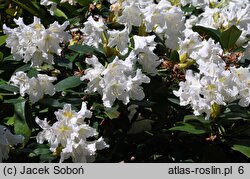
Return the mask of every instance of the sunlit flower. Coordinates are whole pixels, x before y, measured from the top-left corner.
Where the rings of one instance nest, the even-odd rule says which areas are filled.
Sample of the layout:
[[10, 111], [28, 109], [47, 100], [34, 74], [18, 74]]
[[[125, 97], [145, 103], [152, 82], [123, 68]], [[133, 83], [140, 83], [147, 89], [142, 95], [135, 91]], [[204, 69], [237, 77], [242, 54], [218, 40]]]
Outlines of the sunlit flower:
[[92, 114], [87, 108], [85, 102], [82, 102], [82, 109], [78, 112], [72, 109], [70, 104], [65, 104], [63, 109], [56, 112], [55, 113], [57, 121], [51, 126], [47, 121], [47, 119], [41, 121], [37, 116], [36, 120], [37, 124], [44, 130], [39, 132], [37, 136], [37, 142], [42, 143], [47, 140], [50, 145], [50, 149], [52, 152], [56, 152], [58, 148], [62, 148], [60, 155], [61, 155], [60, 162], [62, 162], [70, 157], [72, 157], [73, 162], [88, 162], [93, 161], [96, 154], [96, 150], [100, 150], [109, 147], [104, 141], [102, 137], [96, 140], [90, 142], [86, 140], [90, 137], [97, 137], [98, 133], [95, 129], [89, 126], [84, 120], [86, 118], [91, 118]]
[[13, 19], [18, 26], [17, 28], [11, 29], [4, 24], [3, 29], [4, 29], [4, 33], [8, 35], [6, 42], [6, 46], [10, 48], [13, 55], [14, 59], [19, 60], [23, 59], [25, 63], [31, 62], [31, 66], [41, 66], [45, 62], [49, 64], [54, 64], [54, 59], [53, 55], [55, 54], [60, 55], [61, 51], [60, 43], [69, 41], [71, 37], [68, 33], [64, 31], [69, 24], [68, 20], [61, 25], [56, 22], [50, 25], [48, 29], [47, 29], [41, 24], [40, 19], [34, 16], [34, 22], [29, 25], [25, 25], [22, 18], [17, 19]]
[[32, 103], [34, 103], [38, 101], [43, 98], [44, 94], [49, 94], [47, 95], [53, 96], [55, 93], [55, 88], [53, 84], [52, 83], [58, 78], [54, 77], [51, 77], [47, 75], [43, 74], [38, 74], [37, 77], [35, 77], [29, 78], [26, 73], [22, 72], [23, 71], [18, 71], [11, 77], [10, 82], [12, 84], [19, 87], [20, 92], [21, 96], [25, 96], [25, 93], [29, 95], [29, 98]]
[[121, 100], [124, 104], [128, 104], [130, 102], [130, 98], [136, 100], [142, 100], [144, 97], [143, 87], [139, 86], [143, 83], [149, 83], [150, 79], [138, 69], [136, 72], [134, 66], [135, 62], [132, 57], [125, 60], [121, 60], [117, 57], [110, 63], [108, 64], [106, 68], [101, 64], [95, 56], [91, 58], [86, 60], [88, 64], [90, 64], [95, 68], [88, 68], [85, 72], [86, 74], [81, 77], [81, 80], [89, 80], [86, 92], [90, 93], [91, 92], [97, 92], [102, 95], [103, 105], [108, 108], [111, 108], [116, 99]]
[[101, 44], [102, 42], [103, 37], [102, 37], [104, 30], [108, 29], [107, 28], [106, 25], [105, 25], [102, 17], [98, 17], [98, 20], [95, 20], [91, 15], [84, 24], [84, 28], [81, 29], [84, 35], [84, 44], [98, 48], [100, 42]]
[[108, 41], [108, 46], [112, 47], [116, 46], [117, 50], [119, 50], [119, 52], [123, 55], [125, 55], [128, 51], [129, 36], [128, 29], [126, 28], [121, 31], [116, 30], [108, 31], [109, 37]]

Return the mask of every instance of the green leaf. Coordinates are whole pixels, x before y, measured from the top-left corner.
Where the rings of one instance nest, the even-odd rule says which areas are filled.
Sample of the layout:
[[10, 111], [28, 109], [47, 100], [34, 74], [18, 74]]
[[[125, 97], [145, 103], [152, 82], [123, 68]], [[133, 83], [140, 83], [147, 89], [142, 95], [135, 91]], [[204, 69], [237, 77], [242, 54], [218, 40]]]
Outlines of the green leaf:
[[250, 158], [250, 144], [249, 140], [245, 140], [241, 139], [242, 140], [237, 139], [235, 140], [234, 140], [229, 144], [231, 144], [231, 148], [234, 150], [239, 152], [243, 154], [249, 158]]
[[193, 26], [192, 29], [194, 32], [200, 33], [198, 34], [206, 38], [207, 39], [211, 38], [216, 42], [220, 42], [220, 38], [221, 34], [219, 31], [214, 29], [201, 26]]
[[183, 7], [181, 7], [181, 9], [182, 11], [187, 12], [192, 12], [196, 10], [196, 7], [188, 5], [187, 5]]
[[177, 122], [177, 126], [170, 128], [169, 131], [179, 131], [186, 132], [192, 134], [204, 134], [208, 132], [208, 130], [199, 123], [199, 125], [197, 122], [197, 125], [195, 125], [188, 123], [183, 122], [179, 122], [178, 124]]
[[79, 79], [81, 78], [77, 76], [72, 76], [70, 77], [69, 77], [57, 83], [55, 86], [57, 92], [63, 91], [67, 89], [73, 88], [78, 86], [83, 82]]
[[175, 50], [173, 51], [172, 51], [170, 55], [170, 59], [175, 62], [179, 62], [180, 61], [179, 58], [179, 53]]
[[25, 138], [25, 143], [27, 143], [28, 142], [31, 135], [31, 130], [28, 125], [27, 122], [27, 121], [29, 122], [33, 119], [28, 119], [33, 117], [31, 116], [30, 112], [32, 112], [29, 110], [25, 100], [21, 100], [23, 101], [14, 104], [14, 116], [13, 116], [15, 119], [14, 126], [14, 130], [16, 134], [20, 134], [24, 136]]
[[5, 43], [8, 36], [6, 35], [2, 35], [4, 36], [0, 36], [0, 46], [4, 44]]
[[46, 11], [43, 10], [43, 9], [33, 2], [29, 0], [24, 1], [18, 0], [13, 0], [13, 2], [14, 2], [19, 5], [19, 6], [23, 8], [33, 15], [39, 17], [44, 19], [42, 20], [46, 20], [45, 15], [46, 15]]
[[221, 33], [220, 42], [223, 49], [228, 50], [234, 47], [234, 46], [236, 42], [240, 36], [242, 32], [242, 31], [238, 29], [234, 24], [233, 26], [232, 26], [227, 30]]
[[12, 92], [18, 93], [19, 92], [19, 88], [15, 86], [7, 84], [0, 84], [0, 89], [1, 89]]
[[105, 113], [110, 119], [114, 119], [119, 117], [120, 113], [120, 112], [117, 111], [119, 107], [119, 105], [115, 105], [117, 106], [113, 107], [109, 110], [105, 111]]
[[180, 101], [179, 98], [168, 98], [169, 101], [175, 104], [180, 105]]
[[40, 147], [42, 148], [38, 148], [33, 151], [36, 155], [41, 155], [50, 154], [51, 152], [49, 148], [47, 147]]
[[1, 51], [0, 53], [0, 61], [2, 61], [4, 56], [4, 55]]
[[[71, 71], [73, 67], [73, 63], [67, 59], [59, 57], [55, 57], [54, 60], [56, 65], [61, 66], [59, 67], [64, 67], [70, 69]], [[77, 52], [76, 54], [78, 55]]]
[[15, 122], [15, 119], [13, 115], [12, 117], [8, 117], [6, 123], [5, 124], [9, 126], [13, 126]]
[[29, 78], [36, 77], [38, 77], [36, 76], [40, 73], [36, 70], [38, 69], [32, 68], [28, 71], [27, 75]]
[[15, 61], [13, 57], [13, 55], [10, 55], [6, 57], [5, 56], [4, 61]]
[[209, 124], [211, 122], [209, 120], [205, 120], [204, 116], [200, 115], [201, 116], [196, 116], [192, 114], [190, 115], [186, 115], [184, 116], [184, 120], [182, 121], [187, 122], [195, 121], [198, 122], [205, 124]]
[[45, 98], [47, 99], [43, 99], [39, 101], [40, 103], [48, 106], [55, 107], [63, 107], [63, 104], [61, 103], [56, 99], [50, 98]]
[[102, 52], [94, 47], [93, 47], [86, 45], [80, 45], [74, 44], [76, 45], [69, 46], [69, 49], [73, 51], [77, 52], [81, 54], [91, 54], [105, 58], [107, 57], [102, 53], [104, 52]]
[[55, 16], [58, 17], [64, 18], [66, 21], [68, 19], [67, 15], [61, 10], [57, 8], [55, 12], [54, 13]]
[[98, 122], [94, 122], [93, 124], [93, 128], [97, 130], [98, 132], [99, 123]]
[[87, 6], [88, 8], [88, 6], [91, 1], [89, 0], [76, 0], [76, 2], [77, 2], [82, 6]]

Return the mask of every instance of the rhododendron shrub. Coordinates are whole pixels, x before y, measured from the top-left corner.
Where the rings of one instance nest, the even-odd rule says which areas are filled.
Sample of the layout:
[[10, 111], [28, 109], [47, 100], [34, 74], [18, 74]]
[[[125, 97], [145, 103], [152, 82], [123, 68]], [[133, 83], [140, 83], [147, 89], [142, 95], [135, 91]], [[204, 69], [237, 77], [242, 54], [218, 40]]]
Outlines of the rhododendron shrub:
[[16, 0], [1, 3], [0, 30], [0, 135], [0, 162], [7, 162], [98, 162], [250, 162], [250, 107], [250, 43], [250, 2], [246, 0], [242, 1], [228, 0], [156, 0], [40, 0], [22, 1]]

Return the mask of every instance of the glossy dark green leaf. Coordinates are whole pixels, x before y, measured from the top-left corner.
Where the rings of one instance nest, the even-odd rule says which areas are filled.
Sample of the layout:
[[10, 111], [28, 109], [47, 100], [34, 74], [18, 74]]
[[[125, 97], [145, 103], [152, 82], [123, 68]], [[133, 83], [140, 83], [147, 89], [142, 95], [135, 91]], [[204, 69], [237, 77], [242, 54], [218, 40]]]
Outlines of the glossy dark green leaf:
[[207, 124], [211, 122], [212, 121], [206, 120], [205, 120], [204, 116], [200, 115], [201, 116], [196, 116], [192, 114], [193, 115], [185, 115], [184, 118], [184, 122], [196, 121], [205, 124], [203, 123], [207, 123]]
[[234, 47], [234, 46], [236, 42], [240, 36], [242, 32], [242, 31], [238, 29], [234, 24], [233, 26], [232, 26], [227, 30], [221, 33], [220, 41], [221, 45], [224, 48], [222, 49], [228, 50]]
[[38, 148], [33, 151], [36, 155], [40, 155], [49, 154], [51, 153], [50, 149], [47, 147], [41, 147], [39, 148]]
[[13, 57], [13, 55], [10, 55], [6, 57], [5, 56], [4, 61], [15, 61]]
[[0, 61], [2, 61], [4, 56], [4, 55], [1, 51], [0, 53]]
[[180, 105], [180, 100], [177, 98], [168, 98], [169, 101], [175, 104]]
[[19, 88], [15, 86], [7, 84], [0, 84], [0, 89], [1, 89], [12, 92], [18, 93], [19, 92]]
[[170, 59], [175, 62], [179, 62], [180, 61], [179, 58], [179, 53], [175, 50], [173, 51], [172, 51], [170, 55]]
[[250, 158], [250, 141], [246, 139], [235, 139], [237, 140], [232, 140], [234, 141], [230, 142], [231, 146], [232, 149], [239, 152], [243, 154], [249, 158]]
[[0, 46], [4, 44], [5, 43], [8, 36], [6, 35], [2, 35], [4, 36], [0, 36]]
[[70, 60], [63, 58], [59, 57], [55, 57], [54, 60], [54, 61], [57, 66], [64, 67], [68, 69], [72, 70], [73, 66], [73, 64]]
[[64, 18], [66, 21], [68, 19], [67, 15], [61, 10], [57, 8], [55, 12], [54, 13], [55, 16], [60, 18]]
[[46, 98], [39, 101], [41, 104], [42, 104], [53, 107], [63, 107], [63, 104], [59, 102], [59, 100], [51, 98]]
[[119, 105], [118, 105], [114, 107], [113, 107], [109, 110], [105, 111], [105, 113], [110, 119], [114, 119], [119, 117], [120, 113], [121, 112], [117, 111], [119, 107]]
[[80, 5], [84, 6], [88, 6], [91, 1], [89, 0], [76, 0], [76, 3], [77, 1]]
[[39, 18], [43, 18], [43, 20], [46, 20], [45, 16], [46, 12], [45, 10], [40, 7], [35, 3], [29, 0], [28, 2], [28, 0], [24, 1], [20, 0], [13, 0], [14, 3], [18, 4], [18, 5], [26, 10], [33, 15], [39, 17]]
[[29, 114], [31, 114], [31, 111], [29, 111], [28, 107], [25, 100], [20, 101], [22, 102], [16, 103], [14, 105], [14, 116], [15, 120], [14, 125], [14, 129], [16, 134], [20, 134], [24, 136], [25, 138], [25, 143], [27, 143], [28, 142], [31, 135], [31, 130], [28, 125], [27, 122], [29, 122], [32, 120], [29, 118], [33, 117]]
[[179, 131], [186, 132], [192, 134], [204, 134], [208, 132], [208, 130], [204, 127], [203, 127], [200, 125], [194, 125], [189, 123], [181, 122], [176, 124], [178, 125], [176, 126], [175, 126], [169, 129], [169, 131]]
[[38, 69], [32, 68], [28, 71], [28, 74], [27, 74], [29, 78], [36, 77], [38, 77], [36, 76], [40, 73], [36, 70]]
[[182, 11], [187, 12], [192, 12], [196, 10], [196, 7], [188, 5], [187, 5], [183, 7], [181, 7]]
[[70, 48], [68, 49], [72, 50], [81, 54], [92, 54], [97, 56], [104, 57], [105, 59], [105, 55], [99, 50], [94, 47], [93, 47], [86, 45], [78, 45], [76, 44], [68, 47]]
[[78, 86], [83, 82], [79, 79], [81, 78], [77, 76], [72, 76], [70, 77], [69, 77], [57, 83], [55, 86], [57, 92], [63, 91], [67, 89], [73, 88]]
[[215, 42], [219, 42], [220, 41], [220, 37], [221, 35], [219, 31], [214, 29], [201, 26], [193, 26], [192, 29], [194, 32], [200, 33], [198, 34], [206, 38], [207, 39], [212, 38]]

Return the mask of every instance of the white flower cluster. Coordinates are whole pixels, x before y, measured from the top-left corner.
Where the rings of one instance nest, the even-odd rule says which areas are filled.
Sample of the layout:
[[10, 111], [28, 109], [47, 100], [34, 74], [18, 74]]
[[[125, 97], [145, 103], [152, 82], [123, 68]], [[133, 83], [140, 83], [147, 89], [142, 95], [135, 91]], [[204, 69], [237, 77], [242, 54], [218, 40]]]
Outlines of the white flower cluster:
[[[192, 6], [204, 8], [207, 6], [214, 5], [216, 4], [216, 6], [219, 1], [217, 0], [180, 0], [180, 4], [183, 6], [185, 6], [189, 4], [194, 5]], [[177, 0], [178, 3], [179, 0]]]
[[103, 18], [99, 17], [97, 21], [96, 22], [92, 16], [90, 16], [84, 24], [84, 28], [80, 30], [84, 33], [84, 43], [90, 46], [93, 46], [97, 48], [99, 47], [99, 43], [102, 43], [102, 34], [107, 27], [106, 26], [103, 21]]
[[58, 78], [54, 77], [51, 77], [45, 74], [38, 74], [37, 77], [35, 77], [29, 78], [26, 73], [25, 73], [22, 71], [18, 71], [11, 77], [10, 82], [14, 85], [19, 87], [21, 96], [23, 96], [26, 94], [25, 93], [29, 95], [29, 98], [32, 103], [34, 103], [38, 101], [42, 98], [43, 98], [44, 94], [49, 94], [47, 95], [53, 96], [55, 93], [55, 88], [53, 84], [51, 83], [53, 82]]
[[142, 100], [145, 95], [143, 89], [140, 85], [143, 83], [150, 83], [150, 78], [143, 74], [140, 69], [134, 70], [134, 64], [129, 57], [125, 61], [121, 60], [117, 57], [105, 68], [98, 60], [94, 55], [92, 58], [87, 58], [86, 63], [93, 66], [93, 68], [89, 68], [85, 70], [85, 75], [81, 77], [81, 80], [89, 80], [86, 92], [99, 92], [102, 96], [103, 103], [106, 108], [111, 108], [113, 104], [116, 99], [121, 100], [125, 104], [129, 104], [130, 98], [136, 100]]
[[[150, 79], [142, 73], [145, 73], [152, 76], [157, 75], [157, 68], [161, 62], [160, 58], [154, 53], [154, 49], [156, 48], [155, 35], [149, 35], [150, 31], [156, 33], [163, 41], [166, 46], [173, 49], [177, 49], [179, 45], [179, 42], [182, 37], [182, 32], [185, 28], [184, 23], [185, 17], [180, 7], [174, 6], [167, 0], [163, 0], [157, 3], [151, 0], [144, 1], [140, 0], [135, 1], [129, 0], [123, 1], [110, 1], [111, 5], [111, 10], [115, 16], [115, 21], [124, 25], [124, 29], [120, 30], [109, 30], [103, 18], [90, 16], [84, 24], [84, 28], [82, 30], [84, 37], [84, 44], [98, 48], [102, 45], [105, 49], [105, 45], [111, 48], [115, 48], [119, 54], [127, 57], [124, 61], [117, 58], [105, 68], [95, 57], [86, 60], [87, 63], [93, 66], [93, 68], [87, 69], [84, 76], [80, 79], [84, 80], [87, 79], [89, 80], [87, 91], [92, 92], [98, 91], [102, 96], [104, 106], [110, 108], [116, 99], [123, 101], [124, 105], [129, 103], [130, 99], [141, 100], [145, 97], [142, 87], [140, 85], [143, 83], [149, 83]], [[139, 35], [134, 35], [130, 40], [130, 35], [133, 26], [138, 27], [140, 32]], [[135, 68], [137, 62], [141, 68]], [[132, 45], [133, 47], [129, 49]]]
[[168, 1], [166, 0], [160, 0], [158, 4], [152, 3], [150, 5], [146, 6], [146, 8], [141, 10], [143, 16], [143, 23], [144, 21], [146, 27], [146, 31], [149, 32], [153, 31], [164, 40], [166, 47], [176, 50], [178, 47], [178, 41], [183, 38], [182, 37], [182, 33], [185, 28], [184, 23], [185, 17], [183, 12], [180, 7], [174, 6]]
[[77, 163], [88, 162], [92, 162], [95, 158], [96, 150], [100, 150], [108, 147], [101, 136], [98, 140], [90, 141], [86, 141], [90, 137], [95, 137], [99, 134], [96, 130], [84, 122], [85, 118], [92, 118], [92, 112], [87, 109], [85, 102], [82, 102], [82, 106], [79, 112], [72, 110], [70, 104], [65, 104], [63, 110], [59, 110], [55, 113], [57, 121], [51, 127], [46, 119], [42, 121], [37, 116], [36, 120], [37, 124], [44, 130], [39, 132], [37, 136], [37, 142], [42, 143], [47, 140], [50, 145], [50, 150], [56, 153], [60, 152], [60, 163], [67, 159], [71, 157], [73, 161]]
[[222, 70], [217, 72], [217, 75], [213, 76], [207, 76], [201, 73], [195, 73], [191, 70], [186, 71], [186, 82], [180, 82], [180, 87], [178, 91], [174, 91], [174, 94], [180, 98], [180, 105], [184, 106], [189, 104], [191, 105], [195, 115], [200, 115], [205, 112], [206, 116], [206, 119], [209, 119], [214, 107], [220, 105], [225, 105], [235, 100], [239, 100], [239, 105], [243, 107], [249, 106], [250, 102], [250, 73], [249, 68], [242, 68], [244, 67], [239, 68], [231, 67], [230, 70]]
[[233, 25], [236, 25], [242, 32], [241, 36], [238, 40], [236, 44], [241, 45], [248, 41], [247, 35], [249, 35], [250, 33], [250, 5], [249, 0], [246, 4], [242, 3], [241, 4], [241, 5], [233, 3], [232, 2], [222, 8], [212, 8], [206, 7], [204, 13], [200, 14], [201, 18], [197, 24], [206, 27], [208, 27], [216, 29], [227, 29]]
[[203, 10], [207, 7], [222, 7], [226, 6], [230, 3], [232, 3], [236, 6], [243, 6], [249, 3], [249, 0], [240, 0], [242, 1], [236, 0], [172, 0], [170, 1], [175, 3], [173, 4], [185, 6], [189, 4], [193, 5], [191, 6], [202, 8]]
[[229, 3], [224, 2], [222, 7], [221, 8], [206, 6], [203, 10], [205, 11], [202, 13], [197, 17], [198, 16], [191, 16], [186, 22], [186, 26], [185, 33], [186, 39], [190, 34], [188, 33], [191, 33], [190, 29], [193, 25], [197, 25], [214, 29], [218, 29], [219, 31], [223, 31], [229, 28], [233, 25], [236, 25], [238, 29], [242, 31], [241, 35], [236, 44], [240, 46], [245, 44], [249, 39], [250, 29], [250, 5], [248, 0], [244, 1], [228, 1]]
[[[100, 43], [104, 42], [103, 37], [105, 30], [107, 30], [108, 40], [107, 46], [111, 47], [116, 47], [120, 54], [124, 55], [128, 53], [128, 46], [131, 45], [129, 39], [129, 30], [126, 26], [122, 31], [116, 30], [108, 30], [104, 23], [102, 18], [98, 18], [98, 21], [95, 21], [91, 15], [85, 23], [85, 26], [82, 30], [85, 36], [84, 40], [84, 44], [98, 48]], [[143, 71], [151, 75], [156, 75], [157, 71], [156, 67], [161, 63], [158, 56], [152, 51], [156, 48], [156, 44], [154, 41], [155, 37], [154, 35], [150, 36], [141, 36], [133, 35], [133, 39], [135, 47], [130, 53], [130, 57], [134, 56], [134, 60], [141, 64]]]
[[170, 1], [164, 0], [158, 1], [160, 2], [156, 4], [153, 0], [139, 0], [135, 1], [131, 0], [127, 0], [123, 1], [109, 1], [112, 3], [111, 10], [115, 13], [117, 22], [126, 26], [129, 32], [131, 32], [132, 26], [141, 27], [145, 26], [145, 32], [154, 32], [164, 40], [165, 44], [168, 48], [174, 49], [178, 49], [178, 42], [182, 37], [182, 32], [185, 28], [184, 23], [185, 18], [183, 13], [180, 7], [173, 6]]
[[24, 137], [21, 135], [14, 135], [5, 127], [1, 125], [0, 126], [0, 163], [1, 163], [3, 159], [8, 159], [9, 156], [7, 155], [9, 154], [10, 146], [20, 144], [18, 143], [23, 143]]
[[[224, 53], [219, 43], [215, 44], [212, 39], [206, 40], [199, 37], [199, 35], [191, 30], [193, 25], [199, 25], [213, 29], [224, 30], [235, 24], [242, 31], [242, 35], [236, 43], [241, 45], [248, 42], [248, 36], [250, 33], [249, 29], [250, 27], [249, 3], [244, 2], [240, 5], [231, 2], [219, 8], [211, 8], [207, 6], [204, 8], [204, 12], [198, 17], [193, 16], [185, 22], [186, 28], [184, 32], [185, 36], [184, 40], [179, 42], [180, 46], [179, 53], [184, 59], [181, 60], [194, 60], [198, 66], [199, 73], [188, 70], [186, 72], [186, 81], [179, 84], [180, 87], [178, 91], [174, 91], [174, 94], [180, 98], [180, 105], [186, 105], [190, 104], [193, 110], [195, 115], [206, 114], [206, 119], [209, 119], [217, 106], [224, 105], [236, 100], [239, 100], [239, 105], [245, 107], [249, 106], [250, 100], [250, 87], [249, 83], [250, 79], [250, 73], [249, 68], [242, 68], [244, 67], [237, 68], [233, 66], [227, 67], [225, 62], [221, 57]], [[250, 58], [245, 56], [248, 54], [246, 52], [244, 58]]]
[[8, 35], [6, 42], [7, 47], [11, 48], [11, 52], [16, 60], [20, 60], [24, 59], [25, 64], [31, 60], [31, 66], [35, 66], [39, 67], [45, 62], [49, 64], [54, 64], [54, 54], [60, 55], [62, 49], [59, 44], [65, 41], [69, 41], [71, 37], [68, 33], [64, 31], [69, 24], [68, 20], [61, 25], [56, 22], [52, 24], [46, 29], [41, 23], [39, 18], [34, 17], [34, 22], [29, 25], [25, 25], [22, 18], [16, 19], [18, 20], [14, 19], [14, 22], [19, 26], [13, 29], [8, 28], [5, 24], [3, 25], [4, 33]]

